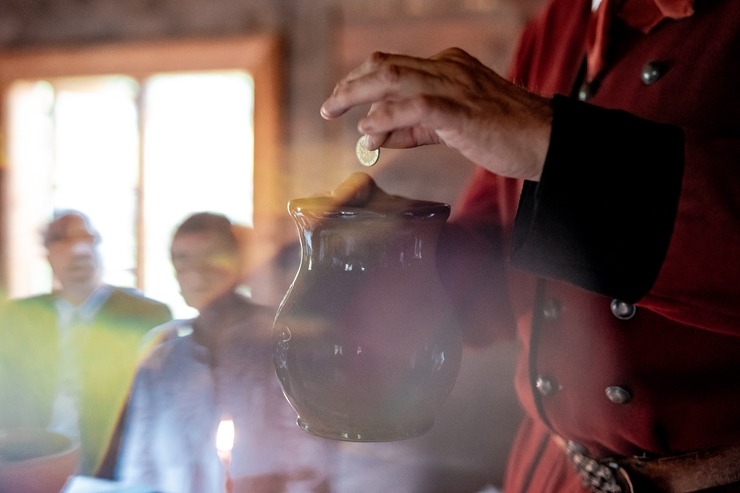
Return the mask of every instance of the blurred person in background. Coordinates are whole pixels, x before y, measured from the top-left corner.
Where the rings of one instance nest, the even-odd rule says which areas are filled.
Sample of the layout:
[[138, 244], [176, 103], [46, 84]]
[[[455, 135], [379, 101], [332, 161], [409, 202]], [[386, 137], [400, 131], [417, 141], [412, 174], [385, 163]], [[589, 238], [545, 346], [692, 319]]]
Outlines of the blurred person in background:
[[331, 492], [331, 468], [335, 447], [334, 442], [305, 433], [297, 426], [295, 413], [283, 395], [273, 365], [272, 327], [275, 310], [255, 303], [238, 292], [244, 273], [241, 249], [230, 220], [223, 215], [205, 212], [191, 215], [176, 229], [171, 244], [171, 259], [184, 301], [199, 311], [197, 318], [168, 323], [159, 330], [165, 335], [140, 368], [133, 391], [117, 476], [124, 483], [142, 485], [168, 493], [206, 493], [223, 491], [226, 480], [224, 468], [217, 453], [216, 433], [221, 420], [232, 420], [234, 424], [234, 441], [229, 464], [234, 493]]
[[102, 264], [98, 250], [100, 236], [83, 212], [60, 211], [45, 230], [43, 241], [57, 286], [52, 292], [6, 302], [0, 315], [0, 428], [26, 427], [41, 428], [60, 433], [79, 441], [83, 450], [79, 474], [112, 477], [123, 413], [140, 355], [142, 339], [149, 330], [171, 319], [170, 309], [163, 303], [145, 297], [133, 289], [112, 286], [102, 282]]

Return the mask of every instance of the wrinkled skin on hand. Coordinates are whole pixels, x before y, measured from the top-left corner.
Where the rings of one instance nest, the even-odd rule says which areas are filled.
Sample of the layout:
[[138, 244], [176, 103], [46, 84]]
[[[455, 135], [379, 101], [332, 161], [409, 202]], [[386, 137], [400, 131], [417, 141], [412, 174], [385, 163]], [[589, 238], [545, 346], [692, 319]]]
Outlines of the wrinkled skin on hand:
[[421, 58], [376, 52], [337, 84], [332, 94], [321, 106], [321, 115], [328, 120], [339, 117], [353, 107], [370, 103], [370, 111], [358, 123], [358, 131], [369, 136], [368, 148], [372, 150], [381, 146], [391, 148], [407, 148], [431, 144], [442, 144], [456, 150], [469, 160], [505, 177], [539, 180], [549, 143], [552, 114], [550, 100], [532, 93], [508, 81], [461, 49], [451, 47], [430, 58]]

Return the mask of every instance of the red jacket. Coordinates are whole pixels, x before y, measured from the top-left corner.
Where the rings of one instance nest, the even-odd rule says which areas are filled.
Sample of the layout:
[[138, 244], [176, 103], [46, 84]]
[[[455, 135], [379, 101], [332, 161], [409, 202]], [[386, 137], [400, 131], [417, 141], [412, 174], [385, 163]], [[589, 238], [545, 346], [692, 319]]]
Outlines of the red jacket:
[[[550, 439], [552, 433], [584, 445], [594, 457], [648, 454], [666, 455], [740, 442], [740, 94], [740, 1], [696, 0], [694, 15], [680, 20], [665, 19], [647, 34], [617, 22], [612, 29], [605, 70], [587, 92], [591, 96], [585, 103], [577, 100], [591, 0], [554, 0], [524, 33], [512, 73], [514, 80], [539, 93], [555, 97], [552, 140], [540, 183], [526, 183], [518, 205], [520, 184], [479, 170], [459, 209], [453, 210], [452, 228], [468, 230], [467, 240], [451, 247], [450, 262], [440, 267], [460, 305], [465, 324], [470, 328], [494, 321], [495, 331], [471, 333], [479, 341], [500, 336], [516, 324], [523, 348], [515, 384], [527, 417], [511, 454], [505, 492], [584, 492], [562, 449]], [[469, 235], [488, 241], [484, 248], [509, 254], [508, 264], [489, 252], [484, 263]], [[470, 279], [455, 279], [461, 262], [472, 259], [478, 264]]]

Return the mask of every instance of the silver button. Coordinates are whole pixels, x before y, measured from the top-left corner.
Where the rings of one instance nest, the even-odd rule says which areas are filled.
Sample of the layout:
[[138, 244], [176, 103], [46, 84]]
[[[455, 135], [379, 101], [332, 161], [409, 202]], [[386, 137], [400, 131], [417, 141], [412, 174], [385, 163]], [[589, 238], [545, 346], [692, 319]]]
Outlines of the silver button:
[[622, 387], [616, 386], [611, 386], [606, 388], [605, 392], [608, 399], [612, 402], [616, 404], [625, 404], [631, 401], [632, 397], [630, 392]]
[[610, 307], [612, 314], [617, 318], [621, 320], [628, 320], [634, 317], [636, 313], [637, 309], [635, 305], [617, 299], [613, 299], [611, 302]]
[[650, 85], [654, 83], [664, 74], [665, 70], [665, 64], [656, 60], [647, 62], [642, 69], [641, 76], [642, 82], [646, 85]]
[[586, 101], [592, 98], [594, 94], [595, 90], [594, 85], [587, 82], [584, 82], [580, 87], [578, 93], [578, 99], [582, 101]]
[[562, 307], [561, 303], [557, 300], [552, 298], [547, 298], [543, 303], [541, 308], [544, 319], [550, 321], [556, 320], [559, 316], [562, 311]]
[[540, 375], [537, 377], [535, 385], [540, 394], [544, 396], [548, 396], [554, 394], [558, 390], [558, 386], [550, 379], [544, 377]]

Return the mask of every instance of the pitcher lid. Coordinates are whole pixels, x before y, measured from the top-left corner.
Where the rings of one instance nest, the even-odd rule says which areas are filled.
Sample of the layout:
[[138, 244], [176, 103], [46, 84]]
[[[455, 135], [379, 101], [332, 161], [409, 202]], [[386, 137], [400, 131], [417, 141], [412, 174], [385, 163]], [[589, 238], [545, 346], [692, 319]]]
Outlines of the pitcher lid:
[[446, 218], [450, 211], [450, 206], [444, 203], [413, 199], [389, 194], [382, 190], [368, 174], [361, 172], [355, 172], [338, 186], [327, 194], [289, 200], [288, 207], [291, 214], [302, 213], [324, 217], [355, 216], [365, 213], [373, 215], [388, 216], [436, 216], [441, 214]]

